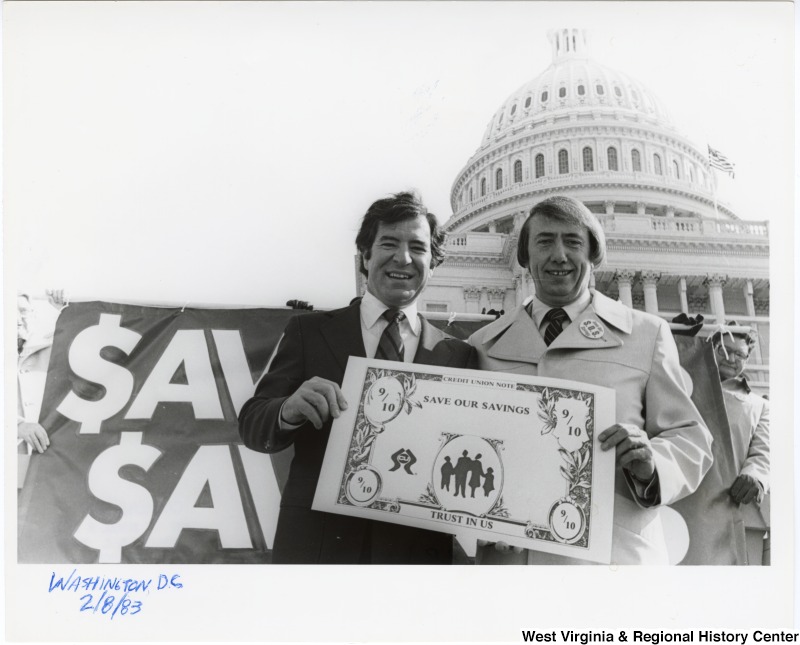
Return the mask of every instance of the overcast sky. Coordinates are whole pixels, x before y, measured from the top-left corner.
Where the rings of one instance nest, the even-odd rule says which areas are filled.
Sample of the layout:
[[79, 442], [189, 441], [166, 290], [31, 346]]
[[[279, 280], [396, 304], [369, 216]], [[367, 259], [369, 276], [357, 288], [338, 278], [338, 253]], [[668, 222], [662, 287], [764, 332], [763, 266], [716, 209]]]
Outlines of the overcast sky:
[[5, 190], [7, 285], [35, 292], [62, 286], [75, 298], [199, 304], [283, 305], [288, 298], [306, 299], [321, 309], [343, 305], [355, 294], [354, 237], [360, 217], [372, 200], [413, 186], [443, 222], [451, 215], [449, 193], [454, 177], [478, 147], [486, 125], [507, 96], [551, 64], [547, 30], [562, 27], [588, 28], [594, 58], [641, 81], [659, 96], [679, 127], [702, 151], [709, 142], [737, 163], [736, 181], [721, 180], [720, 195], [743, 219], [770, 220], [774, 233], [791, 218], [792, 104], [792, 6], [787, 3], [341, 3], [11, 3], [4, 5]]

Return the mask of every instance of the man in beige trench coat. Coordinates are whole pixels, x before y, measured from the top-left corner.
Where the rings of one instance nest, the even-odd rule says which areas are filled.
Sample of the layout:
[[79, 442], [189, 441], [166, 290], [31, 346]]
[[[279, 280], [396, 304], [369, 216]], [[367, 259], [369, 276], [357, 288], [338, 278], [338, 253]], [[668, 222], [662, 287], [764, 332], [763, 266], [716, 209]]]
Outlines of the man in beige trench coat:
[[[605, 257], [605, 236], [597, 218], [577, 199], [556, 195], [534, 206], [522, 229], [518, 245], [518, 261], [533, 278], [536, 294], [531, 301], [473, 334], [469, 341], [477, 350], [481, 369], [568, 379], [616, 389], [616, 423], [599, 434], [602, 449], [616, 449], [616, 465], [612, 562], [618, 564], [667, 564], [667, 551], [657, 506], [669, 504], [695, 491], [712, 462], [711, 436], [687, 392], [679, 364], [678, 353], [667, 323], [658, 317], [629, 308], [589, 289], [591, 273]], [[500, 544], [481, 546], [477, 560], [484, 563], [585, 564], [589, 562], [539, 552], [512, 550]]]

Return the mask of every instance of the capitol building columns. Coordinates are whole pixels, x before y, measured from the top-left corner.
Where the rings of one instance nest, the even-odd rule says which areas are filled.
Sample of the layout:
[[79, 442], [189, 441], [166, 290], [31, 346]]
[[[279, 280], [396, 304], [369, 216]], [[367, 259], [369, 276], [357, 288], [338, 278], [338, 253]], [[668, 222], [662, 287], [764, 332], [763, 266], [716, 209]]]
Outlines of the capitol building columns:
[[488, 310], [494, 309], [496, 311], [500, 311], [505, 309], [504, 302], [506, 289], [504, 288], [491, 287], [486, 289], [486, 293], [488, 301]]
[[513, 230], [515, 235], [518, 236], [521, 231], [523, 225], [527, 218], [528, 213], [524, 210], [520, 210], [514, 214], [513, 223]]
[[463, 290], [465, 302], [465, 313], [480, 313], [480, 288], [473, 286], [464, 286]]
[[619, 300], [625, 305], [630, 308], [633, 308], [632, 289], [635, 272], [629, 269], [620, 269], [615, 272], [614, 279], [617, 284], [619, 292]]
[[753, 284], [752, 280], [747, 280], [743, 288], [744, 295], [745, 299], [745, 303], [748, 317], [756, 317], [756, 312], [754, 300], [754, 291]]
[[658, 313], [657, 285], [661, 275], [659, 272], [650, 270], [643, 270], [641, 273], [641, 278], [644, 294], [644, 306], [646, 312], [657, 315]]
[[687, 285], [686, 278], [682, 276], [678, 282], [678, 291], [680, 306], [680, 311], [683, 313], [689, 314], [689, 307], [687, 293]]
[[723, 298], [723, 287], [727, 281], [727, 277], [719, 274], [709, 274], [704, 283], [708, 290], [710, 307], [717, 323], [721, 324], [725, 322], [725, 308]]

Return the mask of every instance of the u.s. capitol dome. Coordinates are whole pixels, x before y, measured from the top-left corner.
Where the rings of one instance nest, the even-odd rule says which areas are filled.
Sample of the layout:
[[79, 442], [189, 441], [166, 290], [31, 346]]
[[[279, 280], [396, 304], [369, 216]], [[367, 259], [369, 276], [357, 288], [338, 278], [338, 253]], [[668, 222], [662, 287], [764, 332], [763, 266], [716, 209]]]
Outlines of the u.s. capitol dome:
[[714, 178], [707, 162], [706, 141], [699, 147], [676, 128], [663, 102], [643, 83], [592, 59], [584, 30], [564, 29], [548, 33], [553, 53], [550, 66], [508, 96], [488, 122], [478, 148], [456, 177], [451, 190], [452, 215], [444, 225], [448, 233], [447, 260], [435, 273], [421, 299], [421, 311], [477, 313], [512, 309], [535, 291], [529, 275], [516, 262], [516, 239], [532, 205], [551, 195], [566, 194], [581, 200], [601, 221], [609, 243], [607, 260], [593, 275], [594, 288], [630, 306], [670, 318], [681, 312], [704, 315], [709, 321], [734, 319], [757, 328], [761, 340], [751, 360], [751, 378], [766, 386], [769, 333], [769, 247], [767, 222], [742, 220], [727, 204], [715, 200]]

